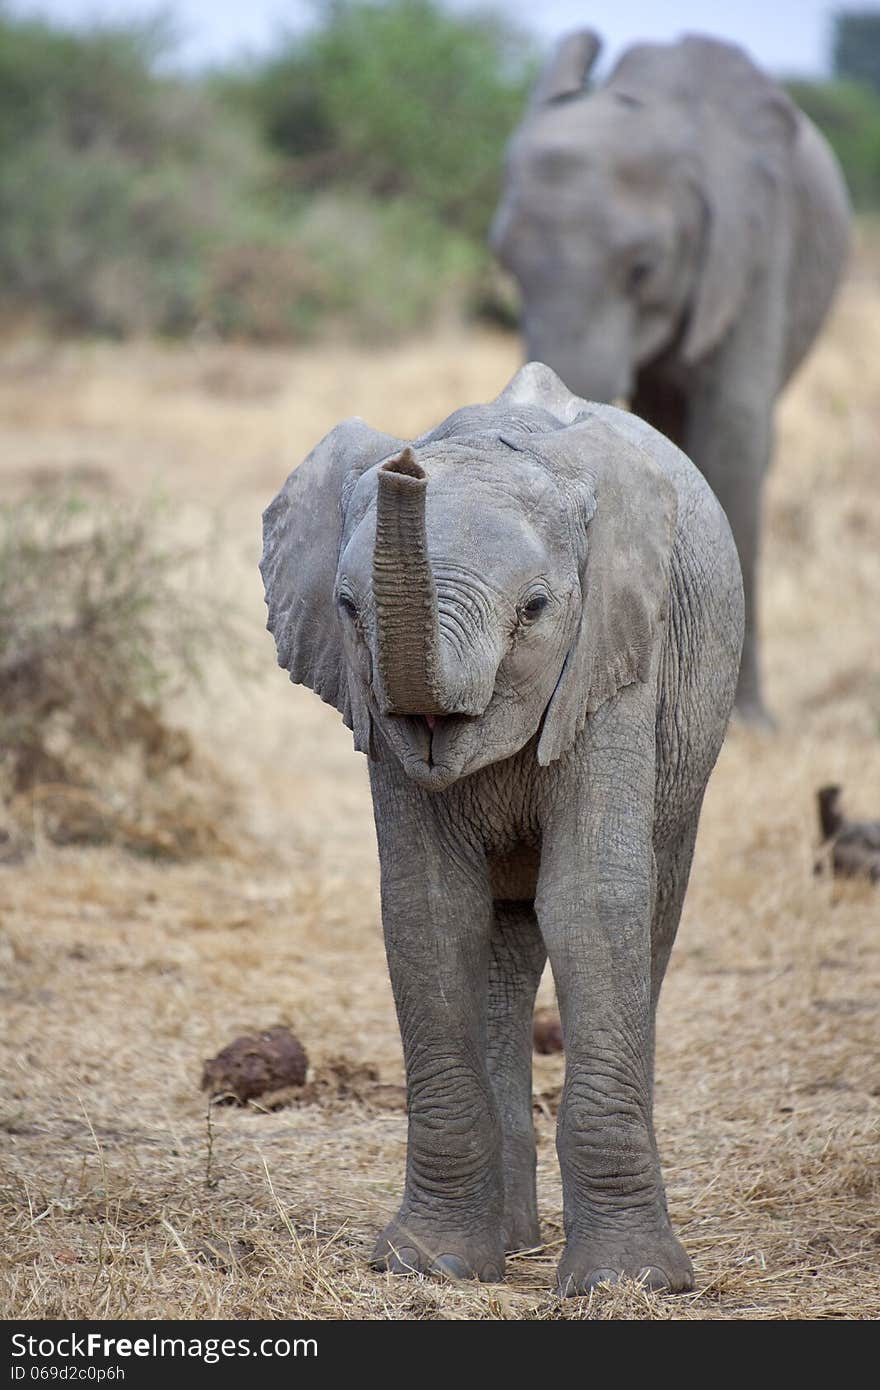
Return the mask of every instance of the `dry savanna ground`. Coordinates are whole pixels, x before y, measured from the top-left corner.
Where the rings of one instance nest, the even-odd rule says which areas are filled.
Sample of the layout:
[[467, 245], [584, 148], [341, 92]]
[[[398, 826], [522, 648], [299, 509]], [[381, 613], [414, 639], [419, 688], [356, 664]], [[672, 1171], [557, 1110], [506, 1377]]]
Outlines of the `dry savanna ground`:
[[[367, 353], [344, 347], [284, 352], [217, 347], [55, 346], [16, 339], [0, 351], [0, 490], [8, 497], [33, 480], [67, 476], [124, 498], [159, 492], [170, 501], [175, 525], [220, 534], [213, 583], [244, 616], [240, 649], [177, 714], [238, 789], [227, 853], [166, 866], [111, 848], [54, 848], [40, 839], [32, 855], [0, 869], [2, 1261], [0, 1303], [5, 1317], [636, 1318], [872, 1318], [880, 1314], [880, 891], [813, 876], [816, 787], [839, 780], [853, 813], [880, 815], [880, 488], [880, 274], [865, 260], [853, 272], [827, 333], [780, 409], [778, 457], [769, 487], [763, 599], [769, 695], [781, 725], [775, 737], [732, 730], [706, 800], [692, 883], [661, 1009], [656, 1115], [673, 1219], [695, 1261], [696, 1292], [674, 1299], [627, 1286], [560, 1304], [551, 1293], [563, 1232], [553, 1130], [562, 1059], [535, 1059], [543, 1248], [511, 1260], [503, 1287], [397, 1279], [367, 1269], [372, 1238], [396, 1204], [405, 1153], [401, 1057], [381, 942], [367, 771], [335, 714], [276, 670], [257, 578], [260, 512], [289, 469], [338, 418], [358, 413], [380, 428], [411, 436], [464, 402], [491, 398], [518, 365], [516, 340], [474, 331]], [[208, 1107], [199, 1087], [202, 1062], [237, 1034], [287, 1021], [306, 1044], [317, 1081], [307, 1101], [277, 1109]]]

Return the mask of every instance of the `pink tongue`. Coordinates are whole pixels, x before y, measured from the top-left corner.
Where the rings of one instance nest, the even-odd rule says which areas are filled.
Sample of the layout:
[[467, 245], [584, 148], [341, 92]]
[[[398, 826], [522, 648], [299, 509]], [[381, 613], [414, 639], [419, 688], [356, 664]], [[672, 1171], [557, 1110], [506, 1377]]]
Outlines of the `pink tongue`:
[[435, 727], [437, 721], [435, 716], [425, 715], [425, 720], [428, 725], [429, 729], [433, 731]]

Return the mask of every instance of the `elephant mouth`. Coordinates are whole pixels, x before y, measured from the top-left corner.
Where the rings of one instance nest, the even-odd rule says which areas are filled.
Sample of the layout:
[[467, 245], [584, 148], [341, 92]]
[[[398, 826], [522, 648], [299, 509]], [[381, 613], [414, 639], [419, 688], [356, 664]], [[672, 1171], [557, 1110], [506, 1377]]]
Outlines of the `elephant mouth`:
[[475, 722], [473, 716], [451, 714], [440, 716], [424, 716], [418, 715], [392, 716], [383, 721], [383, 725], [407, 775], [420, 785], [436, 791], [445, 789], [462, 775], [464, 759], [456, 745], [463, 729]]

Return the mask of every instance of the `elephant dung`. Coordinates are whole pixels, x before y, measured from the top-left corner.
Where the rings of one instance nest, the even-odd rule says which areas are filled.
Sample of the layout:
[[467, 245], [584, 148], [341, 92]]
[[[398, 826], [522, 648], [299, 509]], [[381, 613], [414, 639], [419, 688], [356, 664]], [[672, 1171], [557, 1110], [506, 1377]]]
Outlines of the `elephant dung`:
[[534, 1016], [533, 1025], [533, 1038], [534, 1050], [542, 1056], [564, 1051], [561, 1024], [558, 1014], [550, 1010], [538, 1010]]
[[308, 1058], [303, 1046], [287, 1026], [281, 1025], [259, 1034], [239, 1036], [205, 1064], [200, 1088], [210, 1092], [212, 1098], [228, 1103], [244, 1104], [250, 1100], [287, 1087], [304, 1086], [308, 1065]]

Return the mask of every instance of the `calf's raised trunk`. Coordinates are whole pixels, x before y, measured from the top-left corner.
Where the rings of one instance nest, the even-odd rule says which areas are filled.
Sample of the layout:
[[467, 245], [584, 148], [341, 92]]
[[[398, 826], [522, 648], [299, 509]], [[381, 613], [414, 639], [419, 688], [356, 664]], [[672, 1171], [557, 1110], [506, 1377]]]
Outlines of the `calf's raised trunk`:
[[397, 715], [415, 714], [434, 717], [444, 714], [437, 594], [428, 556], [425, 518], [427, 477], [408, 446], [398, 457], [383, 464], [378, 473], [377, 521], [373, 568], [373, 590], [376, 609], [378, 666], [387, 713]]

